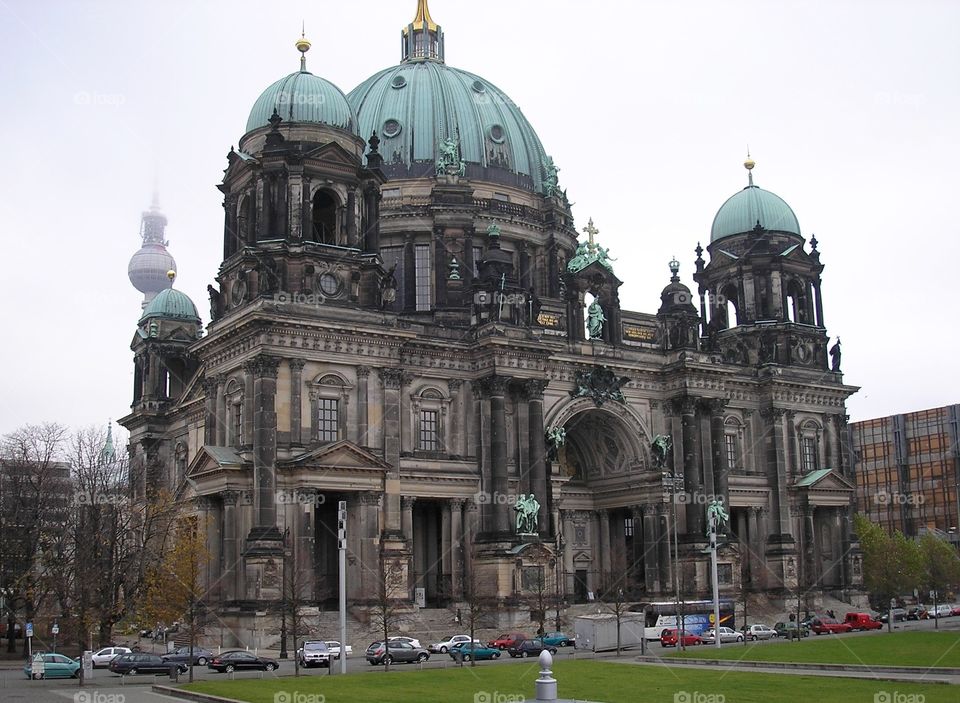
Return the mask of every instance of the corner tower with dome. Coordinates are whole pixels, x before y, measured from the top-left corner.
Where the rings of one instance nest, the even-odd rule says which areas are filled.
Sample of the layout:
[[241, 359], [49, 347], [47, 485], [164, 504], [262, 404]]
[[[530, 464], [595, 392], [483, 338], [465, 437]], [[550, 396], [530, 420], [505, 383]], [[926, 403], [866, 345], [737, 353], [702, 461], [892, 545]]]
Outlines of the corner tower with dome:
[[[697, 248], [693, 294], [674, 259], [656, 313], [621, 310], [620, 289], [628, 263], [610, 256], [592, 219], [577, 232], [556, 166], [519, 108], [489, 80], [445, 64], [446, 37], [423, 0], [401, 34], [401, 62], [370, 77], [348, 93], [308, 70], [309, 40], [298, 39], [299, 68], [259, 93], [223, 176], [223, 256], [209, 289], [211, 319], [202, 337], [195, 309], [171, 289], [160, 294], [142, 314], [134, 344], [138, 373], [132, 413], [121, 421], [131, 430], [132, 465], [143, 495], [165, 487], [208, 528], [207, 605], [226, 628], [224, 645], [251, 645], [251, 631], [267, 633], [260, 646], [278, 647], [284, 577], [295, 564], [297, 600], [309, 607], [317, 629], [332, 627], [320, 612], [337, 600], [338, 501], [347, 501], [347, 600], [358, 629], [388, 594], [411, 629], [448, 626], [449, 610], [482, 599], [495, 627], [527, 627], [537, 592], [570, 616], [590, 598], [620, 593], [635, 601], [672, 601], [677, 579], [690, 599], [710, 592], [704, 528], [706, 498], [723, 498], [731, 516], [730, 535], [720, 553], [721, 593], [732, 600], [751, 590], [785, 602], [798, 587], [854, 599], [860, 594], [860, 568], [849, 522], [853, 496], [843, 402], [855, 390], [826, 359], [819, 253], [806, 245], [792, 211], [779, 198], [752, 185], [726, 202], [715, 219], [706, 262]], [[658, 435], [670, 435], [673, 449], [661, 467], [650, 447]]]

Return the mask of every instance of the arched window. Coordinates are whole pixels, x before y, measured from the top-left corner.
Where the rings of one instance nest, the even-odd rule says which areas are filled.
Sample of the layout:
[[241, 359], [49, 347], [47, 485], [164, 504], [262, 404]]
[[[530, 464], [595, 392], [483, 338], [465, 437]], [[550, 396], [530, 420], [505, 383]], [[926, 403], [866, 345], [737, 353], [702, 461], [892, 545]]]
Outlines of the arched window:
[[332, 194], [323, 190], [318, 190], [313, 198], [312, 207], [313, 240], [319, 243], [337, 245], [337, 216], [338, 202]]
[[799, 466], [802, 473], [807, 474], [820, 468], [820, 444], [821, 428], [815, 421], [808, 419], [798, 424]]
[[227, 433], [226, 444], [237, 448], [242, 446], [244, 440], [243, 433], [243, 385], [236, 379], [230, 379], [225, 388]]
[[726, 461], [728, 470], [732, 472], [743, 472], [746, 470], [744, 453], [743, 454], [744, 438], [744, 426], [738, 417], [732, 416], [728, 416], [724, 421], [724, 448]]
[[255, 203], [254, 198], [249, 195], [244, 195], [241, 199], [238, 205], [237, 222], [237, 238], [236, 247], [231, 248], [232, 251], [236, 251], [241, 247], [254, 243], [255, 239], [254, 233], [255, 221]]
[[183, 442], [178, 442], [174, 451], [174, 464], [175, 472], [173, 486], [175, 488], [183, 482], [186, 476], [188, 446]]
[[433, 387], [428, 387], [421, 390], [418, 395], [411, 396], [411, 402], [415, 432], [415, 451], [426, 453], [440, 453], [446, 451], [445, 432], [445, 420], [449, 400], [445, 398], [441, 391]]
[[347, 408], [351, 387], [341, 375], [333, 373], [326, 373], [314, 380], [310, 394], [312, 422], [312, 439], [322, 444], [338, 441], [347, 438]]
[[807, 309], [807, 298], [803, 284], [799, 281], [793, 278], [787, 286], [787, 296], [785, 314], [786, 320], [791, 322], [804, 324], [808, 322]]
[[725, 324], [725, 328], [729, 328], [740, 324], [738, 306], [738, 288], [733, 284], [729, 284], [723, 288], [717, 301], [718, 307], [722, 307]]

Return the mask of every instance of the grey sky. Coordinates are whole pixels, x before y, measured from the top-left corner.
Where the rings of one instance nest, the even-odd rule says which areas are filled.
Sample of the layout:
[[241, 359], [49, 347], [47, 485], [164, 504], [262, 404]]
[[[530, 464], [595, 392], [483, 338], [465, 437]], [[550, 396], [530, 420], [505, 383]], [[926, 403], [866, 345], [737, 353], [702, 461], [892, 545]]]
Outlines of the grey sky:
[[[681, 276], [690, 287], [694, 246], [707, 243], [713, 215], [726, 198], [747, 184], [742, 164], [748, 142], [756, 162], [755, 183], [780, 195], [794, 208], [805, 237], [817, 234], [824, 264], [825, 319], [831, 335], [842, 337], [845, 381], [864, 387], [848, 404], [853, 420], [958, 402], [956, 298], [952, 285], [958, 250], [957, 165], [960, 161], [960, 3], [952, 2], [546, 2], [430, 0], [433, 17], [445, 28], [447, 63], [482, 75], [517, 101], [559, 167], [580, 229], [592, 215], [625, 283], [620, 296], [624, 308], [655, 313], [673, 254], [682, 262]], [[100, 423], [127, 413], [132, 395], [131, 342], [142, 298], [126, 279], [127, 262], [137, 248], [140, 214], [149, 204], [155, 171], [180, 287], [194, 299], [205, 322], [209, 321], [206, 288], [216, 274], [222, 248], [222, 207], [218, 184], [230, 145], [238, 143], [252, 103], [268, 84], [299, 67], [294, 42], [303, 19], [312, 44], [307, 67], [347, 92], [372, 73], [400, 61], [399, 31], [414, 16], [415, 0], [335, 2], [0, 2], [0, 120], [4, 141], [0, 188], [4, 275], [0, 277], [0, 320], [3, 326], [0, 434], [27, 422]]]

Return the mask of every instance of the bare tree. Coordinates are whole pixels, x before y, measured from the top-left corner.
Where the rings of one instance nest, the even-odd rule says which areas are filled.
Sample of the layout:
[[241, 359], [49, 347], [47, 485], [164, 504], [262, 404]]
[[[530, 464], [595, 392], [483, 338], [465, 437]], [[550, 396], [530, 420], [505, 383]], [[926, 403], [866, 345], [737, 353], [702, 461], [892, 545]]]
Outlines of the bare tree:
[[[478, 575], [477, 563], [476, 546], [472, 543], [464, 549], [466, 572], [463, 582], [463, 602], [466, 610], [465, 615], [470, 637], [472, 643], [476, 638], [476, 630], [489, 613], [492, 596], [487, 582]], [[470, 665], [475, 667], [476, 661], [475, 657], [470, 657]]]
[[15, 624], [20, 614], [25, 621], [32, 621], [37, 613], [43, 610], [53, 584], [43, 576], [43, 563], [50, 560], [49, 553], [63, 524], [70, 498], [69, 466], [64, 462], [68, 429], [53, 422], [37, 425], [26, 425], [0, 439], [0, 587], [7, 612], [8, 628], [8, 651], [15, 651]]
[[[395, 560], [388, 559], [381, 544], [379, 559], [378, 586], [376, 598], [372, 611], [372, 621], [379, 631], [383, 633], [383, 639], [385, 651], [384, 658], [385, 670], [389, 671], [391, 660], [389, 652], [389, 643], [390, 633], [397, 629], [399, 623], [402, 603], [407, 594], [406, 585], [403, 581], [403, 573], [402, 566]], [[341, 647], [345, 649], [345, 643], [341, 643]]]

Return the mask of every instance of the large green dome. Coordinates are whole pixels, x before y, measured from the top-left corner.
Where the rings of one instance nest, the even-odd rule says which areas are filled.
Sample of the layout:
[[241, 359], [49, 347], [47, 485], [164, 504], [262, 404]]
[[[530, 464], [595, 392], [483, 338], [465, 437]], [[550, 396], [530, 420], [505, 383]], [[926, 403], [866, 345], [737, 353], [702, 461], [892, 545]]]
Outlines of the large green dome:
[[200, 323], [200, 319], [195, 305], [187, 295], [173, 288], [169, 288], [157, 294], [146, 307], [140, 319], [140, 323], [152, 318], [159, 318], [171, 320], [186, 320]]
[[721, 206], [714, 219], [711, 232], [711, 243], [731, 235], [748, 232], [754, 229], [758, 223], [766, 230], [785, 232], [801, 235], [799, 224], [793, 211], [785, 201], [775, 194], [760, 188], [751, 184], [731, 197]]
[[303, 69], [277, 81], [264, 90], [253, 106], [246, 125], [247, 132], [267, 125], [275, 109], [285, 122], [308, 122], [325, 124], [357, 134], [357, 119], [343, 92], [332, 83]]
[[369, 135], [375, 130], [381, 138], [380, 150], [387, 175], [432, 175], [433, 171], [425, 166], [436, 162], [440, 142], [450, 138], [459, 139], [461, 159], [466, 163], [467, 177], [506, 183], [541, 192], [545, 174], [546, 154], [536, 133], [517, 105], [497, 87], [477, 75], [445, 65], [441, 60], [409, 60], [375, 74], [348, 93], [347, 99], [358, 115], [360, 135]]

